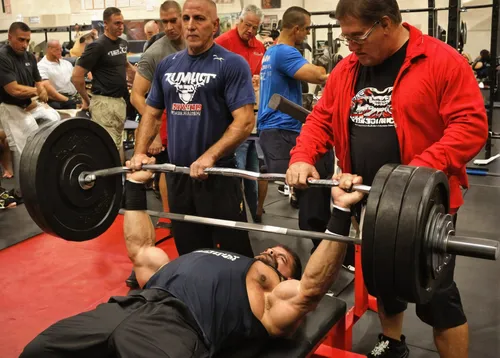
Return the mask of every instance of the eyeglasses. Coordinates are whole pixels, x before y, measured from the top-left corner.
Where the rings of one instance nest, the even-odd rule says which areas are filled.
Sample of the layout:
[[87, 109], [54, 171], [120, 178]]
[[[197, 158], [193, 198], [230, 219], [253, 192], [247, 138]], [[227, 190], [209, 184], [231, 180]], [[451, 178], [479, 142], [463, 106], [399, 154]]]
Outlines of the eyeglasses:
[[350, 38], [342, 34], [341, 33], [338, 39], [343, 42], [347, 45], [351, 42], [353, 42], [359, 45], [365, 44], [364, 43], [371, 34], [377, 25], [380, 24], [380, 21], [376, 21], [373, 25], [364, 35], [357, 37]]

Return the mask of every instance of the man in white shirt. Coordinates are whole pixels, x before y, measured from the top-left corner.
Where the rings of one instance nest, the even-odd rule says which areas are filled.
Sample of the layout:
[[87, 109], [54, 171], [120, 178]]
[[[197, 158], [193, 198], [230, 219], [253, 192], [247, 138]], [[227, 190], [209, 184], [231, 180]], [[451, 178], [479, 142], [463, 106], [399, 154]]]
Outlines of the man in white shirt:
[[71, 80], [73, 69], [72, 64], [68, 61], [62, 59], [62, 48], [59, 40], [49, 40], [47, 46], [47, 53], [38, 64], [38, 67], [43, 85], [48, 93], [49, 99], [48, 104], [55, 109], [76, 109], [77, 99], [77, 91]]

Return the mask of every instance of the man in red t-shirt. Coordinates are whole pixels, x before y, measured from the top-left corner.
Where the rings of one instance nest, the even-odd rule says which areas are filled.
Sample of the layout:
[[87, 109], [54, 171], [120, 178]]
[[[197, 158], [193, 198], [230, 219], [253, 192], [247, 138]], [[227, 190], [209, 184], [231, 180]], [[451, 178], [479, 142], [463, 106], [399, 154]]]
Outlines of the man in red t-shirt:
[[[262, 60], [265, 50], [265, 46], [260, 41], [255, 38], [263, 17], [262, 11], [256, 5], [248, 5], [242, 10], [239, 23], [236, 27], [221, 35], [216, 38], [215, 42], [226, 49], [242, 56], [248, 62], [253, 78], [254, 91], [256, 91], [256, 98], [258, 98], [258, 93]], [[261, 222], [261, 218], [263, 211], [263, 205], [267, 192], [267, 181], [258, 182], [258, 192], [257, 189], [257, 182], [250, 180], [244, 180], [245, 196], [248, 205], [252, 216], [255, 222]], [[259, 172], [259, 163], [256, 148], [256, 140], [258, 139], [255, 128], [248, 140], [241, 144], [236, 151], [237, 168], [242, 169]]]

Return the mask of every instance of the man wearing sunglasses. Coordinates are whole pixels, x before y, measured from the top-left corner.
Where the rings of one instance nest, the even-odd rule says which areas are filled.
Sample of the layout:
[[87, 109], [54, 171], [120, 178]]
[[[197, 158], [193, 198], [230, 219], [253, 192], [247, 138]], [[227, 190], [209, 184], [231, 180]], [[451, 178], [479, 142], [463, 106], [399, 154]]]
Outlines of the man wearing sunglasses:
[[[371, 185], [376, 173], [386, 162], [431, 167], [442, 171], [448, 175], [450, 188], [450, 213], [454, 215], [463, 203], [461, 187], [468, 187], [466, 165], [481, 149], [487, 140], [488, 128], [483, 99], [473, 73], [465, 59], [454, 49], [439, 40], [422, 34], [420, 30], [402, 21], [402, 17], [396, 0], [340, 0], [334, 15], [340, 23], [342, 33], [340, 37], [353, 53], [340, 62], [331, 74], [321, 98], [303, 127], [292, 154], [287, 176], [288, 185], [304, 188], [308, 177], [320, 177], [313, 166], [318, 157], [334, 146], [340, 168], [347, 173], [355, 173], [362, 176], [365, 184]], [[463, 358], [468, 356], [468, 327], [459, 292], [453, 278], [455, 261], [453, 257], [442, 285], [428, 304], [415, 306], [418, 317], [433, 328], [435, 343], [441, 357]], [[369, 357], [386, 358], [408, 358], [409, 351], [402, 334], [403, 316], [408, 304], [400, 301], [395, 297], [378, 297], [379, 315], [383, 332]]]

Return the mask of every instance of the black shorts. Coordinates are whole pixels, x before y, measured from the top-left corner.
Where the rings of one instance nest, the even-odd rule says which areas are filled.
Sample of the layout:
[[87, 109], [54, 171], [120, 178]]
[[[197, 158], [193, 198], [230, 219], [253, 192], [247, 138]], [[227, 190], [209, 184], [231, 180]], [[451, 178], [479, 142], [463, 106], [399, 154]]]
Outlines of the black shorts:
[[52, 325], [32, 340], [25, 348], [19, 358], [43, 357], [47, 358], [80, 357], [102, 358], [113, 357], [159, 357], [182, 358], [189, 357], [202, 358], [209, 357], [209, 352], [203, 340], [203, 335], [196, 322], [186, 306], [166, 292], [154, 289], [133, 291], [127, 297], [112, 297], [107, 303], [99, 305], [94, 310], [82, 313], [62, 320]]
[[259, 142], [263, 152], [265, 164], [266, 164], [268, 173], [276, 173], [285, 174], [289, 166], [290, 156], [290, 152], [296, 144], [296, 139], [299, 135], [299, 133], [293, 131], [277, 129], [270, 129], [268, 130], [264, 130], [259, 133]]
[[[189, 175], [183, 175], [171, 173], [167, 173], [167, 185], [170, 210], [175, 213], [229, 220], [247, 222], [246, 210], [243, 199], [242, 182], [240, 178], [219, 176], [209, 176], [206, 180], [200, 181], [192, 179]], [[253, 258], [253, 252], [250, 243], [248, 232], [221, 227], [175, 221], [172, 221], [172, 231], [179, 256], [203, 248], [217, 248]]]
[[[444, 275], [442, 283], [437, 289], [429, 303], [421, 305], [416, 305], [416, 314], [421, 320], [436, 329], [444, 329], [453, 328], [465, 324], [467, 321], [463, 308], [459, 291], [454, 280], [454, 273], [456, 258], [453, 256], [447, 267], [446, 271], [441, 274]], [[378, 299], [384, 310], [387, 315], [394, 315], [406, 311], [408, 304], [403, 302], [394, 297], [379, 297]], [[456, 220], [457, 216], [455, 215], [454, 220], [456, 225]]]
[[156, 164], [165, 164], [170, 162], [167, 149], [166, 147], [165, 150], [154, 156], [156, 160]]

